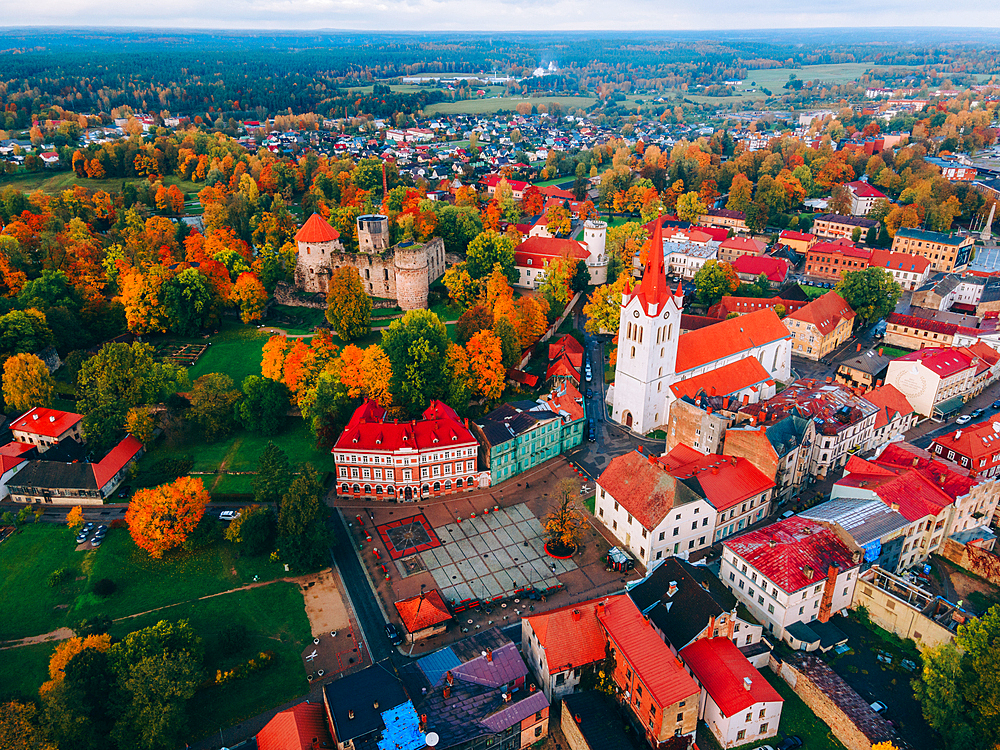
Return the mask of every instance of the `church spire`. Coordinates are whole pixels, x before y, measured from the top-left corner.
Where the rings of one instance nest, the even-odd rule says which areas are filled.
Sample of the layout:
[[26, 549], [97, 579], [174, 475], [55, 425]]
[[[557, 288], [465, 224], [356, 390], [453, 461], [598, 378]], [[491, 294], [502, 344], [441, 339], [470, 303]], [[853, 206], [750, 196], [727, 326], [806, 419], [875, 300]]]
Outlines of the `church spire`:
[[663, 218], [661, 214], [656, 219], [646, 266], [638, 291], [644, 295], [647, 304], [652, 303], [660, 303], [662, 298], [670, 296], [670, 291], [667, 284], [663, 251]]

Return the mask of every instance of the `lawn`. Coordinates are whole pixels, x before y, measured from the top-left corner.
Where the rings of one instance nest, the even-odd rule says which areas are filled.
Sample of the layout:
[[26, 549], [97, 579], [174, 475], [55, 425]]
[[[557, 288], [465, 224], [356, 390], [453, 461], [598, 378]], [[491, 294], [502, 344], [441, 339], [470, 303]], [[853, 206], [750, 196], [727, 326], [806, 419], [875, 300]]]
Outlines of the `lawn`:
[[[262, 349], [269, 337], [254, 327], [241, 325], [223, 330], [211, 338], [209, 348], [193, 367], [189, 368], [189, 374], [192, 381], [205, 374], [219, 372], [229, 375], [238, 387], [248, 375], [261, 375]], [[199, 338], [191, 341], [204, 343]]]
[[785, 737], [795, 734], [804, 740], [805, 747], [811, 750], [844, 750], [844, 746], [835, 738], [827, 725], [813, 713], [813, 712], [784, 680], [769, 669], [761, 669], [761, 674], [777, 690], [784, 700], [780, 722], [779, 737]]
[[[837, 64], [813, 65], [796, 68], [780, 68], [748, 70], [746, 79], [735, 89], [739, 91], [744, 90], [756, 82], [758, 91], [747, 95], [747, 98], [763, 99], [767, 96], [759, 90], [761, 87], [769, 89], [775, 96], [785, 91], [781, 88], [788, 82], [789, 76], [794, 74], [801, 81], [820, 81], [826, 84], [839, 84], [857, 80], [866, 72], [878, 68], [868, 63], [841, 63]], [[909, 66], [895, 66], [891, 68], [904, 68]]]
[[49, 642], [11, 649], [0, 650], [0, 674], [5, 675], [0, 687], [0, 702], [10, 699], [37, 699], [39, 687], [48, 677], [48, 663], [56, 644]]
[[803, 284], [799, 284], [800, 288], [812, 299], [817, 298], [831, 290], [826, 289], [826, 288]]
[[[308, 684], [300, 656], [312, 636], [300, 590], [292, 583], [278, 582], [271, 585], [181, 605], [159, 612], [115, 624], [111, 634], [120, 637], [131, 631], [152, 625], [161, 620], [175, 621], [187, 619], [202, 638], [205, 649], [205, 671], [210, 675], [219, 669], [228, 669], [264, 651], [273, 651], [274, 660], [269, 667], [246, 678], [201, 690], [188, 706], [192, 739], [204, 737], [308, 692]], [[225, 654], [220, 643], [220, 635], [231, 623], [240, 623], [247, 627], [248, 635], [241, 650], [234, 654]]]
[[585, 108], [594, 104], [597, 100], [592, 97], [577, 97], [556, 96], [550, 97], [527, 98], [502, 97], [483, 99], [475, 99], [453, 102], [445, 102], [429, 105], [424, 112], [428, 115], [437, 113], [444, 114], [481, 114], [494, 113], [501, 110], [515, 111], [517, 104], [526, 103], [537, 106], [541, 105], [560, 104], [565, 110], [577, 108]]
[[315, 327], [326, 323], [325, 313], [324, 309], [279, 305], [274, 305], [270, 308], [273, 316], [269, 316], [268, 324], [282, 329], [293, 335], [299, 335], [312, 333]]
[[[38, 190], [48, 194], [56, 194], [77, 185], [93, 190], [104, 190], [110, 192], [120, 192], [123, 182], [139, 183], [143, 180], [133, 179], [112, 178], [100, 179], [78, 178], [73, 171], [52, 172], [48, 171], [40, 173], [22, 174], [0, 177], [0, 187], [10, 186], [25, 192], [30, 192]], [[177, 185], [182, 192], [196, 194], [205, 186], [173, 176], [167, 176], [162, 179], [164, 186]]]
[[78, 571], [97, 552], [75, 553], [74, 533], [66, 527], [40, 523], [26, 526], [0, 544], [0, 599], [3, 603], [3, 615], [0, 619], [0, 641], [47, 633], [67, 624], [69, 609], [85, 587], [85, 582], [74, 579], [53, 588], [47, 584], [49, 573], [60, 568], [74, 568]]
[[[239, 558], [231, 544], [221, 543], [194, 553], [176, 552], [159, 561], [154, 560], [136, 546], [125, 529], [111, 530], [100, 549], [76, 552], [71, 529], [53, 524], [32, 524], [0, 545], [0, 600], [5, 604], [4, 615], [0, 620], [0, 640], [8, 640], [43, 634], [102, 612], [116, 618], [238, 587], [252, 581], [255, 575], [264, 581], [286, 575], [282, 566], [265, 558]], [[90, 592], [88, 583], [107, 577], [118, 585], [116, 593], [103, 601]], [[50, 572], [61, 567], [75, 568], [79, 573], [70, 581], [55, 588], [47, 584]]]
[[893, 359], [901, 357], [910, 353], [912, 351], [889, 346], [879, 347], [884, 355]]

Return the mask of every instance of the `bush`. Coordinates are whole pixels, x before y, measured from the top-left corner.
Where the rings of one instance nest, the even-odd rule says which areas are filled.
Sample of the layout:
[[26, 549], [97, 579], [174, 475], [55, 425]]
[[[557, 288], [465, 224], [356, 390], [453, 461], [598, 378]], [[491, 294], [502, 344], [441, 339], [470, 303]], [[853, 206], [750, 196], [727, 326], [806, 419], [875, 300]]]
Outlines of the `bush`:
[[198, 524], [183, 542], [184, 551], [191, 552], [207, 547], [223, 539], [222, 530], [218, 521], [215, 517], [206, 513], [202, 517]]
[[74, 628], [77, 636], [83, 638], [93, 635], [101, 635], [107, 633], [110, 629], [112, 625], [112, 620], [108, 615], [104, 613], [85, 619]]
[[55, 587], [60, 585], [73, 576], [75, 572], [72, 568], [66, 567], [53, 570], [48, 577], [47, 582], [50, 587]]
[[117, 589], [116, 583], [108, 578], [103, 578], [94, 582], [92, 589], [94, 593], [103, 598], [111, 596]]
[[179, 477], [187, 474], [193, 466], [193, 460], [189, 455], [161, 459], [147, 468], [140, 471], [135, 478], [135, 484], [139, 487], [155, 487], [172, 482]]
[[245, 646], [248, 635], [248, 631], [245, 625], [237, 623], [228, 626], [221, 631], [219, 640], [220, 648], [224, 656], [231, 656], [241, 651]]

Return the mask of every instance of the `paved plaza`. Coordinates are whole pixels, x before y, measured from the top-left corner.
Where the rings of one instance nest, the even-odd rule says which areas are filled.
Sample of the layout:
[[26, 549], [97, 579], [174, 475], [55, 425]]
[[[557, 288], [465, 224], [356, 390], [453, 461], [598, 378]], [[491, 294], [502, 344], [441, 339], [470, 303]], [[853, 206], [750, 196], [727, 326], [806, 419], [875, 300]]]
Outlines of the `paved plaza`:
[[522, 503], [433, 529], [442, 546], [420, 552], [419, 557], [424, 567], [431, 575], [444, 597], [455, 604], [469, 600], [490, 600], [510, 597], [528, 588], [543, 590], [561, 586], [557, 576], [576, 569], [578, 565], [572, 560], [557, 560], [547, 555], [544, 549], [543, 526], [528, 507]]

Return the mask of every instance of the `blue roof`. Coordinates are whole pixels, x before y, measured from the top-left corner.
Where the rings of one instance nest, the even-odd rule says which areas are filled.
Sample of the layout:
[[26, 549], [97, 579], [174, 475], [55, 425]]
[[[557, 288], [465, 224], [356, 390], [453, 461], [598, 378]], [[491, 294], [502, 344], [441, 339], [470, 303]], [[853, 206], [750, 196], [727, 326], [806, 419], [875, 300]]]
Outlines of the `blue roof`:
[[453, 670], [462, 665], [462, 662], [450, 647], [446, 647], [424, 657], [418, 660], [418, 665], [432, 687], [436, 685], [446, 672]]
[[419, 718], [411, 701], [408, 700], [398, 706], [382, 713], [382, 718], [386, 727], [378, 744], [379, 750], [420, 750], [426, 746], [425, 737], [419, 728]]

